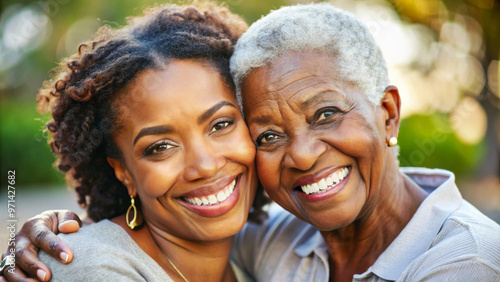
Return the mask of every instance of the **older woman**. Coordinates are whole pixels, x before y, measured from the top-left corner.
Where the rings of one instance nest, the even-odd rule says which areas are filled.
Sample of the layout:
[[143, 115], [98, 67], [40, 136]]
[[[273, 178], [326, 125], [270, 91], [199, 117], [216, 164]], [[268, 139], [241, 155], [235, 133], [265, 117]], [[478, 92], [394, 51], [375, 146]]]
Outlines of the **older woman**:
[[235, 259], [260, 281], [390, 281], [394, 280], [409, 281], [498, 281], [500, 277], [500, 227], [462, 199], [454, 181], [454, 175], [449, 171], [418, 168], [399, 168], [396, 153], [400, 116], [400, 96], [396, 87], [388, 85], [388, 76], [384, 60], [367, 28], [352, 16], [327, 4], [314, 4], [283, 8], [254, 23], [239, 40], [231, 60], [231, 68], [252, 138], [257, 147], [256, 161], [259, 178], [270, 197], [293, 215], [283, 213], [272, 218], [265, 228], [249, 225], [239, 234], [234, 250]]
[[276, 213], [263, 225], [248, 224], [237, 236], [233, 249], [233, 259], [259, 281], [422, 281], [498, 281], [500, 277], [500, 227], [461, 198], [452, 173], [444, 170], [416, 168], [399, 168], [397, 158], [397, 140], [400, 118], [400, 97], [396, 87], [388, 85], [388, 76], [383, 57], [366, 28], [352, 16], [327, 4], [313, 4], [281, 8], [253, 24], [238, 42], [230, 65], [250, 133], [257, 148], [256, 159], [259, 178], [271, 198], [287, 210]]

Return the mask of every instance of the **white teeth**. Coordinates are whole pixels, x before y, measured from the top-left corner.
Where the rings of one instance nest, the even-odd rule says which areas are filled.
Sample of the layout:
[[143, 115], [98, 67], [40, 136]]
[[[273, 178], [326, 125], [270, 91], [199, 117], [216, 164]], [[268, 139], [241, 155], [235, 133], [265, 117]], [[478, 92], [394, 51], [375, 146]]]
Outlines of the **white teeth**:
[[224, 201], [227, 197], [225, 193], [223, 192], [225, 191], [220, 191], [217, 195], [217, 200], [220, 202]]
[[332, 186], [334, 183], [331, 177], [327, 177], [326, 180], [327, 187], [328, 186]]
[[203, 203], [203, 201], [202, 200], [198, 198], [194, 198], [196, 206], [197, 205], [202, 205]]
[[207, 198], [203, 197], [202, 200], [203, 205], [209, 205], [210, 203]]
[[311, 183], [311, 188], [312, 188], [311, 190], [314, 194], [314, 192], [318, 192], [319, 190], [319, 185], [317, 183], [313, 183], [312, 185]]
[[184, 197], [183, 199], [187, 202], [196, 205], [211, 205], [219, 203], [224, 201], [231, 195], [235, 188], [236, 183], [236, 179], [235, 179], [227, 186], [226, 187], [215, 194], [203, 197]]
[[307, 187], [306, 185], [307, 193], [312, 193], [312, 189], [311, 185], [307, 185]]
[[329, 190], [334, 187], [344, 179], [349, 173], [349, 169], [347, 167], [343, 167], [345, 168], [338, 170], [327, 177], [326, 177], [315, 183], [304, 185], [301, 186], [302, 191], [307, 194], [320, 193], [322, 193]]
[[333, 184], [337, 184], [339, 182], [339, 178], [337, 174], [337, 172], [335, 173], [333, 173], [331, 177], [332, 178]]
[[217, 199], [216, 196], [212, 195], [210, 195], [208, 199], [210, 203], [210, 204], [214, 204], [217, 203]]
[[319, 185], [319, 189], [322, 190], [326, 190], [327, 188], [327, 184], [325, 179], [321, 179], [318, 184]]

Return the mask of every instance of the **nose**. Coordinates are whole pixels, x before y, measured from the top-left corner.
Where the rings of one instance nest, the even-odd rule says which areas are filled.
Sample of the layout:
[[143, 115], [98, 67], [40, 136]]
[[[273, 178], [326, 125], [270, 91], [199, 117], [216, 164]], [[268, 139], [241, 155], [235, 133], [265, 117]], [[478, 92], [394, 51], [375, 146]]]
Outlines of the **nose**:
[[194, 181], [200, 179], [210, 178], [222, 168], [226, 163], [226, 159], [223, 155], [223, 151], [208, 142], [192, 142], [192, 146], [187, 146], [185, 153], [185, 166], [183, 174], [184, 178], [188, 181]]
[[304, 171], [311, 169], [316, 162], [319, 157], [327, 150], [327, 145], [320, 140], [316, 139], [309, 134], [304, 133], [290, 137], [291, 139], [283, 160], [283, 165], [287, 168], [292, 168]]

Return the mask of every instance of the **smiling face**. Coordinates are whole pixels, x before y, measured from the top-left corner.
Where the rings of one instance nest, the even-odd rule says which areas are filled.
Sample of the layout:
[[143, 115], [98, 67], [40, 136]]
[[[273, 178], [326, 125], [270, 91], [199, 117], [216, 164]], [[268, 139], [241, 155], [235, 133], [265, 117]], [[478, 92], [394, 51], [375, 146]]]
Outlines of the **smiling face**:
[[257, 145], [256, 161], [260, 180], [270, 197], [279, 204], [299, 218], [324, 231], [337, 229], [349, 224], [364, 214], [368, 215], [375, 205], [375, 200], [381, 182], [386, 158], [389, 154], [386, 146], [387, 132], [386, 120], [387, 116], [384, 107], [374, 105], [355, 87], [337, 78], [334, 59], [326, 55], [304, 52], [287, 54], [277, 59], [270, 64], [254, 70], [247, 76], [242, 85], [242, 93], [245, 116], [253, 140]]
[[114, 138], [123, 156], [123, 162], [111, 161], [118, 179], [124, 183], [131, 195], [137, 194], [141, 203], [141, 211], [148, 224], [153, 225], [173, 235], [191, 240], [216, 240], [233, 235], [239, 231], [245, 223], [254, 197], [257, 182], [254, 166], [255, 149], [233, 94], [216, 70], [201, 62], [189, 60], [174, 60], [166, 65], [162, 70], [149, 70], [140, 74], [134, 83], [125, 90], [123, 102], [118, 102], [122, 127]]

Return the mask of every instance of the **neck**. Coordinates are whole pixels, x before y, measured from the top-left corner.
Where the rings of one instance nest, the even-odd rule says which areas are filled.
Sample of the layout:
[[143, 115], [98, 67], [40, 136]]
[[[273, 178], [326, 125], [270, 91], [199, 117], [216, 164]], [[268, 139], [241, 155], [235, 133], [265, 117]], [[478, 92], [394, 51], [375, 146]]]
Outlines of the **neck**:
[[380, 187], [376, 195], [371, 195], [368, 203], [354, 222], [341, 229], [321, 232], [330, 252], [330, 259], [331, 281], [352, 281], [353, 275], [362, 273], [368, 269], [387, 248], [405, 227], [427, 195], [421, 188], [415, 185], [401, 173], [395, 164], [392, 176], [383, 178]]
[[230, 266], [229, 261], [230, 253], [233, 241], [233, 236], [214, 241], [191, 241], [176, 237], [151, 224], [147, 223], [142, 229], [134, 231], [123, 225], [126, 219], [122, 216], [117, 218], [118, 222], [129, 234], [139, 246], [163, 268], [174, 281], [184, 281], [181, 276], [170, 263], [167, 258], [168, 257], [182, 275], [189, 281], [235, 281], [234, 275]]

